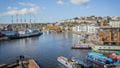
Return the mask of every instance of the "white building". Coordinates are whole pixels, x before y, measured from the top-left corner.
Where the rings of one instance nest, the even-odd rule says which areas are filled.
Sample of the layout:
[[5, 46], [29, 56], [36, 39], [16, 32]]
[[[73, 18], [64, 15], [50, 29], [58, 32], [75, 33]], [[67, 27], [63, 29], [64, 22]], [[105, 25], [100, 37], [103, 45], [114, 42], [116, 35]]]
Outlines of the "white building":
[[109, 24], [111, 27], [120, 27], [120, 21], [110, 21]]
[[98, 26], [97, 28], [95, 24], [80, 24], [82, 25], [78, 25], [72, 28], [74, 29], [71, 29], [75, 32], [79, 32], [92, 33], [96, 33], [97, 31]]

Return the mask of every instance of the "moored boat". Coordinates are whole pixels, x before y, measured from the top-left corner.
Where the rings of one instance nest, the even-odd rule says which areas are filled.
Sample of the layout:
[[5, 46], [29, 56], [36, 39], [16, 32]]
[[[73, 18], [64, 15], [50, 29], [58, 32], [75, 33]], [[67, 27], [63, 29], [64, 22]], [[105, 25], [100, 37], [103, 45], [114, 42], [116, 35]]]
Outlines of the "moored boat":
[[70, 48], [75, 49], [90, 49], [92, 48], [88, 45], [84, 45], [80, 44], [82, 45], [78, 44], [76, 44]]
[[95, 51], [104, 51], [102, 50], [107, 51], [120, 51], [120, 46], [114, 45], [115, 46], [105, 45], [95, 45], [97, 46], [93, 46], [92, 49]]
[[5, 35], [1, 33], [1, 30], [0, 32], [0, 41], [3, 40], [7, 40], [8, 39]]
[[115, 54], [117, 53], [111, 53], [113, 54], [109, 54], [108, 57], [116, 60], [120, 60], [120, 55]]
[[32, 37], [39, 36], [43, 34], [41, 31], [37, 30], [28, 30], [24, 31], [20, 31], [19, 30], [18, 35], [10, 36], [7, 38], [12, 39], [18, 39], [23, 38]]
[[58, 61], [66, 67], [69, 68], [81, 68], [81, 65], [75, 61], [71, 59], [67, 59], [66, 57], [61, 56], [57, 58]]
[[82, 68], [93, 68], [93, 64], [92, 66], [91, 62], [87, 61], [87, 60], [82, 58], [82, 59], [73, 58], [71, 59], [75, 61], [80, 64], [81, 64]]
[[0, 34], [2, 34], [7, 37], [13, 37], [18, 35], [19, 34], [15, 31], [11, 31], [5, 30], [0, 32], [2, 33]]
[[112, 53], [112, 54], [107, 55], [108, 57], [113, 59], [114, 61], [113, 65], [118, 66], [120, 67], [120, 55], [116, 53]]
[[111, 64], [113, 63], [113, 60], [112, 59], [107, 57], [102, 54], [97, 53], [93, 52], [89, 52], [91, 53], [88, 53], [87, 58], [87, 60], [94, 62], [94, 63], [102, 65]]

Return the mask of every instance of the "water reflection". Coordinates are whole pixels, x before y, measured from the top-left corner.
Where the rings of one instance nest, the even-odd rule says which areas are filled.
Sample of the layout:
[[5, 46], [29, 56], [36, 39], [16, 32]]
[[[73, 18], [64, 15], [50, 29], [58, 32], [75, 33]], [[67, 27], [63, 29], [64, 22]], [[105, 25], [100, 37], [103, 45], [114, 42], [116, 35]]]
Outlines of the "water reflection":
[[83, 40], [83, 36], [81, 35], [73, 34], [73, 43], [81, 43], [81, 40]]

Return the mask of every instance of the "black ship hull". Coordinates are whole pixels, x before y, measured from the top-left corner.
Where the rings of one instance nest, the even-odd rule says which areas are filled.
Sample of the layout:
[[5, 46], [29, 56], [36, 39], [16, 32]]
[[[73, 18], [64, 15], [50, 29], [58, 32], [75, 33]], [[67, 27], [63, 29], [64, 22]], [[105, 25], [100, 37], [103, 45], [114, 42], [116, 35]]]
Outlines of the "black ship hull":
[[17, 39], [26, 38], [39, 36], [43, 34], [42, 32], [38, 32], [36, 33], [31, 33], [19, 35], [11, 36], [7, 37], [10, 39]]

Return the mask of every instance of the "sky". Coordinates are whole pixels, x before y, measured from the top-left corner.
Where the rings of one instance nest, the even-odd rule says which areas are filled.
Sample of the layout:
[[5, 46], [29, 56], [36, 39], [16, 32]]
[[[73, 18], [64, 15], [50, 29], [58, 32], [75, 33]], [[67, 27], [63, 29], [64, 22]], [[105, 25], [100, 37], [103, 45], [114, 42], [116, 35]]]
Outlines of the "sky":
[[58, 21], [72, 18], [76, 17], [85, 16], [89, 16], [93, 15], [98, 16], [120, 16], [120, 8], [119, 6], [120, 0], [0, 0], [0, 23], [18, 23], [23, 22], [21, 23], [28, 22], [31, 20], [33, 22], [54, 22]]

